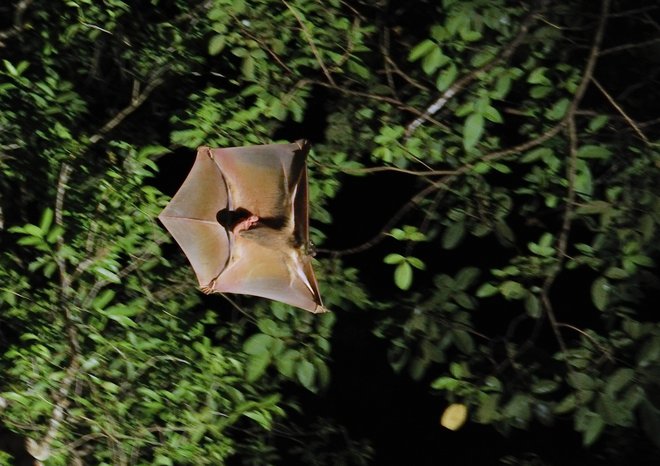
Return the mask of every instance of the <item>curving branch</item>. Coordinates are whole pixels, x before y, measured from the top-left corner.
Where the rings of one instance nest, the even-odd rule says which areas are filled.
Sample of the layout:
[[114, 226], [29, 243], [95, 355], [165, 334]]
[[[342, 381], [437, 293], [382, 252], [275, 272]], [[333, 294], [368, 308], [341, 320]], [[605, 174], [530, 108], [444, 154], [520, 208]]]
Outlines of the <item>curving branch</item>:
[[[576, 192], [576, 179], [578, 142], [575, 121], [575, 115], [588, 86], [592, 79], [604, 33], [611, 0], [603, 0], [599, 21], [585, 69], [580, 83], [564, 120], [567, 126], [569, 145], [569, 157], [567, 165], [567, 180], [568, 184], [566, 205], [561, 228], [557, 242], [557, 262], [553, 270], [546, 278], [542, 286], [541, 299], [545, 313], [548, 318], [560, 350], [565, 353], [567, 349], [566, 343], [561, 333], [559, 326], [549, 295], [550, 291], [563, 267], [567, 254], [568, 240], [571, 230], [575, 206]], [[574, 371], [566, 361], [568, 372]]]

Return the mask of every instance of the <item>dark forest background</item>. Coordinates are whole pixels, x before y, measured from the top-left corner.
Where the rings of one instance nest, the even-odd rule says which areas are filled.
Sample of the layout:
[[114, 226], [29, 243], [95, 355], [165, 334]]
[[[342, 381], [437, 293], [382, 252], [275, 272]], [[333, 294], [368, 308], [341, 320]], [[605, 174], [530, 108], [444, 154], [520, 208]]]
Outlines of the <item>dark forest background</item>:
[[[524, 465], [657, 464], [660, 460], [660, 282], [658, 278], [660, 205], [660, 5], [647, 1], [371, 0], [57, 0], [12, 0], [0, 6], [0, 464], [215, 465], [520, 464]], [[199, 145], [222, 147], [293, 141], [302, 137], [313, 142], [308, 162], [312, 238], [318, 250], [315, 265], [327, 314], [317, 315], [250, 296], [201, 294], [185, 256], [155, 218], [186, 177]]]

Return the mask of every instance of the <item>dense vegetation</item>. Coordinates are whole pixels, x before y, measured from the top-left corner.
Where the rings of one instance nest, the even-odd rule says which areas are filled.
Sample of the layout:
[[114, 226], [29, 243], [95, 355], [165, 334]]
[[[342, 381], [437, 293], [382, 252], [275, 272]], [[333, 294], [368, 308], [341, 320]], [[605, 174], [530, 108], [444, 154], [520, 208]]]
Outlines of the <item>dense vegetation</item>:
[[[103, 0], [13, 0], [0, 7], [0, 464], [212, 464], [366, 464], [387, 462], [367, 438], [355, 440], [341, 420], [309, 414], [305, 407], [322, 404], [324, 390], [334, 383], [331, 358], [347, 342], [335, 333], [357, 318], [386, 343], [387, 351], [370, 356], [388, 361], [399, 379], [438, 395], [438, 406], [451, 406], [442, 423], [456, 429], [463, 422], [488, 425], [505, 435], [521, 430], [576, 432], [596, 464], [660, 456], [660, 324], [654, 304], [660, 296], [656, 262], [660, 256], [660, 85], [660, 7], [642, 1], [376, 0]], [[332, 313], [316, 316], [276, 303], [243, 296], [202, 296], [182, 254], [155, 219], [191, 164], [195, 147], [256, 144], [305, 137], [313, 141], [309, 164], [313, 233], [322, 294]], [[509, 463], [550, 464], [542, 451], [502, 460]]]

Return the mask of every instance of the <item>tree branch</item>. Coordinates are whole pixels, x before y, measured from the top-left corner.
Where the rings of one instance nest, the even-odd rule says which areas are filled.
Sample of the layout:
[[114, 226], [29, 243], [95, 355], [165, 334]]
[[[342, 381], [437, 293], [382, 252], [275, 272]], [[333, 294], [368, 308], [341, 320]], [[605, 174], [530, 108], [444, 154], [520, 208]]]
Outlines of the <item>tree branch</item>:
[[111, 131], [136, 110], [144, 103], [152, 92], [163, 82], [162, 75], [167, 67], [166, 65], [156, 72], [143, 91], [131, 99], [131, 103], [121, 110], [93, 135], [89, 139], [91, 144], [95, 144], [105, 137], [105, 135]]
[[621, 115], [625, 120], [633, 129], [648, 146], [652, 144], [646, 136], [641, 130], [637, 123], [630, 117], [627, 114], [623, 109], [603, 87], [593, 76], [591, 80], [608, 101]]
[[[549, 295], [550, 291], [558, 275], [562, 271], [566, 256], [574, 211], [576, 194], [576, 188], [575, 183], [576, 179], [578, 142], [575, 121], [575, 113], [585, 93], [589, 83], [592, 79], [604, 33], [611, 0], [603, 0], [599, 21], [585, 69], [580, 83], [565, 118], [568, 132], [569, 146], [569, 156], [566, 175], [568, 186], [566, 205], [561, 228], [557, 242], [557, 262], [552, 272], [548, 274], [543, 284], [541, 295], [543, 306], [562, 354], [567, 352], [567, 347], [559, 328], [558, 322]], [[568, 372], [573, 372], [572, 367], [566, 362]]]
[[408, 139], [414, 132], [424, 121], [428, 117], [432, 116], [445, 106], [447, 102], [460, 91], [464, 89], [481, 74], [489, 70], [500, 62], [507, 60], [522, 43], [528, 32], [529, 27], [532, 23], [539, 11], [528, 14], [522, 23], [519, 32], [513, 41], [503, 49], [501, 53], [482, 66], [473, 70], [450, 86], [443, 94], [425, 110], [422, 115], [407, 125], [405, 134]]
[[331, 85], [336, 86], [336, 84], [329, 71], [326, 67], [320, 54], [314, 42], [310, 32], [304, 22], [300, 15], [294, 8], [290, 6], [288, 2], [284, 0], [281, 0], [284, 4], [291, 12], [294, 16], [301, 27], [303, 33], [319, 65], [322, 70], [328, 81]]

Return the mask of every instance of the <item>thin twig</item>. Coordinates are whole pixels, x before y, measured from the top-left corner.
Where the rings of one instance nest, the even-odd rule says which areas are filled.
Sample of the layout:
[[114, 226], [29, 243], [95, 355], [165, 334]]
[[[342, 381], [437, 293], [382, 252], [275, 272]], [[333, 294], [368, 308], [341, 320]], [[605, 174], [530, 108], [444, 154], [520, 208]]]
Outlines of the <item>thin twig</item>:
[[126, 118], [141, 106], [155, 89], [158, 86], [164, 81], [160, 76], [166, 67], [163, 67], [151, 80], [144, 89], [138, 96], [131, 99], [131, 103], [120, 111], [93, 135], [89, 139], [91, 144], [95, 144], [101, 140], [108, 133], [121, 123]]
[[426, 115], [421, 111], [404, 103], [396, 98], [374, 94], [366, 92], [352, 90], [344, 88], [340, 86], [313, 80], [300, 80], [310, 84], [314, 84], [336, 90], [344, 94], [356, 96], [378, 101], [389, 103], [400, 109], [416, 115], [433, 124], [447, 131], [451, 131], [450, 127], [433, 118], [432, 116]]
[[358, 253], [366, 250], [372, 247], [383, 239], [387, 234], [399, 221], [406, 213], [432, 192], [439, 188], [436, 182], [426, 187], [420, 191], [396, 212], [386, 224], [381, 229], [378, 233], [368, 240], [357, 246], [342, 250], [331, 250], [319, 248], [316, 252], [323, 253], [328, 253], [336, 257]]
[[557, 326], [570, 329], [578, 333], [586, 338], [596, 347], [612, 362], [614, 362], [614, 358], [609, 350], [599, 343], [594, 337], [590, 335], [586, 332], [572, 325], [560, 322], [557, 322]]
[[656, 37], [658, 38], [651, 39], [643, 42], [626, 44], [621, 45], [602, 50], [599, 54], [602, 56], [636, 48], [644, 47], [659, 43], [660, 41], [660, 37]]
[[233, 300], [225, 293], [217, 293], [219, 294], [226, 300], [237, 310], [247, 318], [247, 319], [256, 324], [257, 321], [254, 316], [250, 314], [246, 311]]
[[651, 145], [651, 142], [641, 130], [637, 124], [623, 109], [604, 88], [592, 75], [591, 79], [594, 84], [600, 91], [605, 97], [608, 101], [622, 116], [626, 121], [640, 137], [647, 145]]
[[455, 175], [459, 173], [454, 170], [424, 170], [418, 171], [389, 166], [377, 166], [375, 167], [347, 168], [341, 168], [337, 167], [337, 169], [343, 172], [350, 173], [368, 174], [382, 172], [393, 172], [423, 177], [429, 176], [450, 175]]

